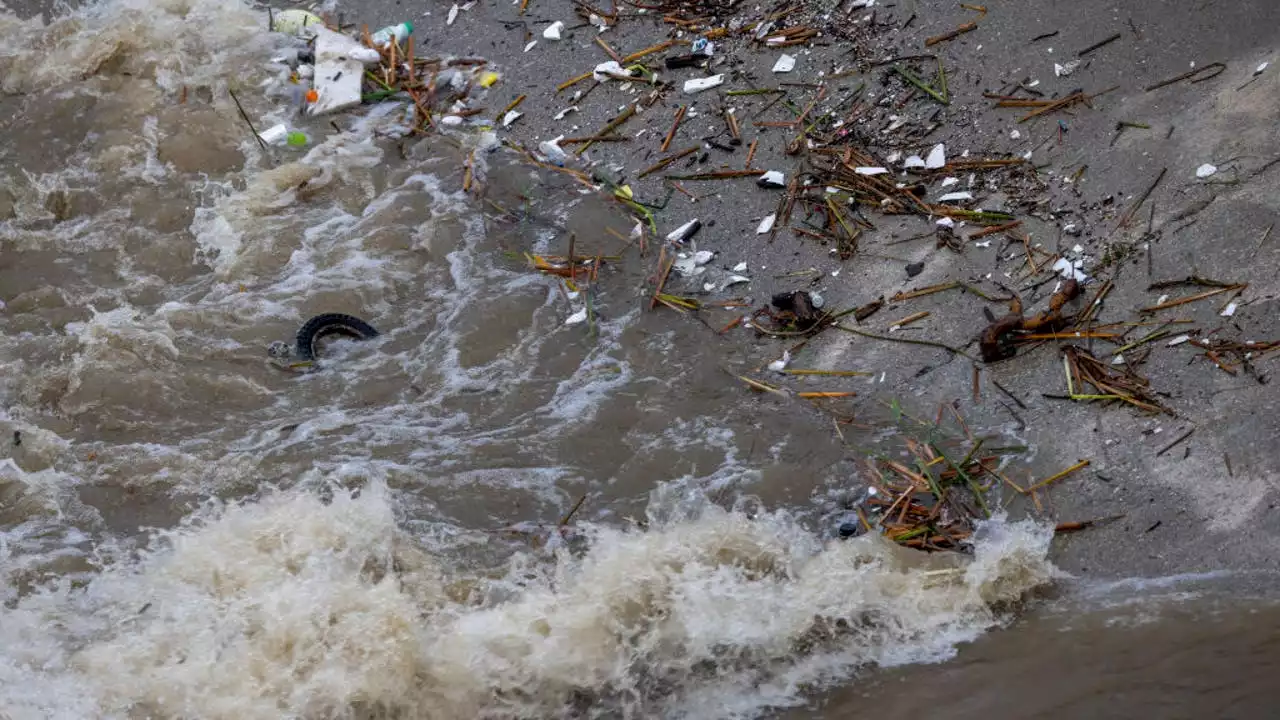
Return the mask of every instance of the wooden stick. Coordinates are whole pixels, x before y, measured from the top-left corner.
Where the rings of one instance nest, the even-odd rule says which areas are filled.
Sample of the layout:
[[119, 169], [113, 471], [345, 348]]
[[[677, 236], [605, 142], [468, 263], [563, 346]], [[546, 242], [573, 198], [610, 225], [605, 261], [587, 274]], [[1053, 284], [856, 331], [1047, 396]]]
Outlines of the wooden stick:
[[1170, 301], [1139, 309], [1139, 313], [1152, 313], [1161, 310], [1194, 302], [1226, 292], [1247, 289], [1248, 283], [1215, 289]]
[[930, 46], [953, 39], [964, 33], [970, 32], [978, 27], [977, 22], [967, 22], [953, 30], [939, 35], [930, 37], [925, 40], [925, 47]]
[[687, 105], [680, 105], [676, 112], [673, 123], [660, 148], [660, 152], [667, 152], [671, 143], [674, 138], [679, 126], [687, 111]]
[[601, 37], [597, 36], [593, 39], [612, 59], [622, 65], [624, 64], [623, 58], [614, 51]]
[[659, 171], [665, 168], [674, 162], [697, 151], [700, 147], [695, 145], [691, 147], [681, 150], [639, 173], [638, 178], [643, 178], [651, 174]]
[[1038, 489], [1046, 486], [1071, 474], [1078, 470], [1091, 465], [1091, 460], [1081, 460], [1078, 463], [1027, 488], [1026, 492], [1031, 493]]

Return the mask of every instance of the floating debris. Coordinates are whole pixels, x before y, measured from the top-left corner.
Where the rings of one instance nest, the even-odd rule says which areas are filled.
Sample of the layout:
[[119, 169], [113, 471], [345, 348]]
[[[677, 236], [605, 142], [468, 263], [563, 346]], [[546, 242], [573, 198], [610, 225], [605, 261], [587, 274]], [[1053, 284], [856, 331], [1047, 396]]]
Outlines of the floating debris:
[[1205, 163], [1198, 167], [1195, 173], [1197, 178], [1202, 179], [1210, 177], [1218, 172], [1218, 168], [1210, 163]]
[[767, 171], [758, 178], [757, 185], [763, 188], [778, 189], [786, 187], [785, 175], [779, 171]]
[[796, 58], [787, 54], [782, 54], [775, 63], [772, 68], [772, 73], [787, 73], [792, 71], [796, 64]]
[[704, 78], [697, 78], [686, 80], [683, 86], [683, 91], [687, 94], [694, 94], [720, 86], [724, 81], [724, 74], [719, 74]]
[[943, 167], [947, 164], [945, 149], [945, 144], [939, 143], [933, 147], [924, 163], [925, 169], [939, 169]]

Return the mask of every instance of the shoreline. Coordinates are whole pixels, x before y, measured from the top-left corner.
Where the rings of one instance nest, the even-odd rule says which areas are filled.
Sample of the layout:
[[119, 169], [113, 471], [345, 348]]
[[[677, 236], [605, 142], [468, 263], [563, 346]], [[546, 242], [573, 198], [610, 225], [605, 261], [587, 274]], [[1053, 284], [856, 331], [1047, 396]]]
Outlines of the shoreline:
[[[938, 1], [854, 7], [837, 40], [822, 34], [795, 46], [762, 49], [748, 37], [717, 38], [711, 71], [727, 75], [723, 86], [691, 96], [679, 89], [700, 70], [659, 71], [674, 87], [616, 129], [631, 140], [596, 144], [587, 155], [610, 175], [629, 178], [638, 199], [663, 198], [661, 177], [635, 177], [659, 160], [679, 107], [687, 107], [668, 150], [697, 147], [692, 168], [671, 164], [684, 175], [742, 168], [754, 140], [753, 169], [782, 171], [790, 180], [815, 154], [786, 152], [794, 142], [782, 105], [760, 96], [724, 93], [784, 86], [796, 107], [829, 118], [829, 102], [862, 109], [848, 120], [850, 141], [892, 170], [897, 181], [924, 184], [928, 199], [940, 195], [942, 177], [901, 174], [900, 159], [945, 144], [948, 158], [1019, 158], [1029, 151], [1036, 173], [956, 171], [953, 177], [976, 198], [965, 207], [1009, 212], [1032, 242], [1022, 248], [1004, 233], [976, 238], [972, 224], [940, 237], [933, 216], [861, 210], [866, 224], [849, 256], [779, 222], [773, 234], [756, 234], [762, 218], [777, 211], [787, 190], [757, 188], [753, 174], [727, 180], [683, 181], [656, 216], [659, 237], [699, 217], [698, 248], [715, 251], [718, 279], [747, 260], [752, 281], [745, 291], [716, 292], [710, 300], [748, 294], [756, 307], [775, 293], [803, 289], [821, 294], [831, 308], [854, 308], [884, 298], [888, 304], [859, 327], [872, 337], [825, 331], [804, 348], [804, 366], [876, 369], [885, 378], [856, 407], [883, 397], [906, 397], [923, 409], [958, 400], [974, 425], [1011, 427], [1038, 451], [1031, 467], [1041, 478], [1088, 458], [1092, 465], [1053, 492], [1049, 510], [1058, 520], [1089, 521], [1124, 514], [1125, 518], [1057, 542], [1054, 560], [1080, 575], [1170, 574], [1228, 567], [1271, 568], [1280, 539], [1280, 516], [1268, 440], [1280, 432], [1280, 403], [1266, 394], [1272, 355], [1233, 375], [1166, 341], [1189, 330], [1259, 341], [1278, 340], [1274, 243], [1265, 233], [1280, 213], [1277, 139], [1268, 135], [1269, 113], [1280, 96], [1280, 65], [1254, 75], [1280, 43], [1280, 9], [1260, 0], [1209, 10], [1140, 8], [1120, 14], [1098, 0], [1064, 9], [1046, 1], [1014, 9], [989, 5], [984, 12]], [[447, 27], [445, 4], [423, 13], [391, 0], [362, 5], [356, 19], [373, 29], [405, 20], [415, 22], [414, 44], [442, 55], [485, 57], [502, 76], [484, 104], [491, 113], [522, 94], [521, 118], [498, 134], [530, 148], [557, 135], [590, 136], [655, 88], [604, 82], [577, 101], [554, 87], [608, 59], [607, 48], [626, 56], [671, 39], [686, 40], [661, 14], [623, 9], [619, 24], [602, 33], [575, 16], [573, 3], [545, 0], [519, 5], [474, 5]], [[1168, 291], [1147, 290], [1150, 284], [1192, 276], [1248, 285], [1229, 321], [1216, 300], [1191, 303], [1155, 318], [1192, 321], [1170, 326], [1140, 369], [1173, 416], [1054, 399], [1065, 391], [1054, 341], [999, 363], [975, 364], [944, 349], [884, 340], [894, 323], [929, 313], [901, 330], [901, 336], [977, 353], [976, 334], [1007, 307], [966, 292], [940, 292], [893, 303], [893, 296], [960, 281], [995, 298], [1014, 283], [1031, 313], [1043, 310], [1056, 283], [1050, 272], [1018, 277], [1028, 253], [1043, 266], [1053, 254], [1084, 261], [1087, 299], [1107, 280], [1114, 284], [1097, 313], [1098, 322], [1135, 322]], [[949, 103], [941, 104], [884, 60], [934, 54], [946, 67]], [[1064, 97], [1080, 91], [1097, 99], [1024, 122], [1022, 108], [996, 108], [986, 94], [1013, 93], [1020, 85], [1022, 97]], [[786, 343], [739, 336], [730, 343], [744, 371], [778, 357]], [[1191, 63], [1226, 63], [1221, 75], [1144, 90], [1187, 72]], [[719, 111], [730, 106], [743, 115], [736, 146]], [[542, 39], [541, 30], [556, 19], [567, 23], [560, 42]], [[797, 59], [790, 74], [770, 72], [782, 51]], [[1222, 168], [1214, 177], [1196, 178], [1196, 168], [1214, 161]], [[825, 11], [805, 7], [784, 21], [818, 17]], [[929, 46], [926, 42], [972, 23], [976, 27]], [[1055, 77], [1054, 65], [1078, 61], [1068, 77]], [[662, 309], [660, 323], [688, 321]], [[722, 311], [707, 321], [718, 326], [734, 316]], [[1254, 531], [1248, 544], [1235, 539], [1244, 527]], [[558, 122], [555, 115], [575, 103], [579, 109]], [[701, 298], [696, 282], [680, 292]]]
[[[587, 157], [610, 174], [629, 179], [638, 198], [660, 197], [661, 181], [636, 175], [678, 149], [696, 145], [701, 162], [681, 174], [740, 169], [754, 142], [753, 168], [783, 171], [790, 180], [814, 155], [787, 155], [788, 130], [765, 125], [786, 119], [765, 96], [726, 96], [725, 91], [778, 87], [817, 115], [826, 99], [856, 97], [864, 109], [850, 135], [877, 159], [920, 154], [943, 142], [949, 156], [1017, 158], [1030, 151], [1035, 174], [996, 173], [973, 184], [974, 206], [1011, 212], [1035, 245], [1038, 265], [1050, 254], [1081, 260], [1090, 279], [1081, 295], [1091, 299], [1110, 280], [1096, 322], [1141, 322], [1162, 293], [1146, 289], [1153, 282], [1195, 275], [1248, 284], [1230, 327], [1222, 328], [1218, 302], [1194, 303], [1156, 318], [1193, 320], [1170, 328], [1268, 340], [1280, 338], [1275, 305], [1277, 259], [1247, 253], [1280, 211], [1280, 173], [1267, 171], [1280, 143], [1267, 136], [1267, 108], [1280, 99], [1278, 68], [1253, 75], [1280, 37], [1280, 10], [1257, 1], [1218, 11], [1137, 9], [1123, 18], [1101, 1], [1064, 9], [1047, 2], [1019, 8], [989, 6], [985, 13], [940, 2], [880, 5], [851, 12], [850, 42], [821, 36], [794, 48], [762, 49], [747, 39], [717, 39], [710, 72], [725, 73], [725, 85], [696, 95], [681, 93], [682, 81], [707, 73], [688, 69], [659, 72], [673, 87], [615, 131], [631, 140], [596, 144]], [[1265, 400], [1266, 358], [1255, 380], [1225, 373], [1161, 342], [1138, 370], [1175, 416], [1045, 398], [1065, 392], [1056, 340], [998, 363], [972, 363], [945, 350], [826, 331], [806, 346], [804, 366], [873, 368], [887, 374], [880, 396], [909, 397], [924, 409], [959, 400], [966, 418], [981, 426], [1013, 425], [1038, 451], [1032, 467], [1043, 477], [1088, 458], [1092, 465], [1046, 497], [1049, 515], [1070, 522], [1126, 516], [1055, 543], [1055, 561], [1071, 573], [1104, 577], [1275, 566], [1273, 551], [1280, 543], [1273, 462], [1262, 448], [1280, 429], [1276, 400]], [[703, 220], [696, 247], [715, 251], [719, 277], [750, 257], [749, 290], [711, 293], [709, 301], [748, 293], [757, 307], [773, 294], [802, 288], [822, 294], [831, 308], [859, 307], [880, 298], [891, 301], [861, 328], [882, 338], [899, 319], [930, 313], [902, 335], [976, 352], [985, 310], [999, 317], [1007, 308], [966, 293], [939, 293], [894, 304], [893, 295], [956, 281], [978, 285], [995, 298], [1012, 283], [1025, 250], [1004, 234], [971, 237], [980, 227], [962, 227], [948, 243], [934, 242], [936, 218], [863, 211], [869, 223], [848, 259], [799, 232], [755, 233], [761, 218], [778, 210], [784, 190], [760, 189], [751, 176], [705, 182], [684, 181], [657, 216], [659, 237], [696, 217]], [[517, 7], [475, 5], [446, 29], [445, 8], [418, 19], [398, 15], [401, 6], [377, 1], [359, 13], [371, 28], [407, 19], [419, 21], [414, 44], [440, 53], [486, 57], [503, 76], [497, 88], [524, 95], [521, 119], [498, 134], [532, 148], [551, 137], [591, 135], [653, 88], [607, 81], [575, 102], [554, 87], [609, 58], [597, 37], [620, 55], [691, 37], [654, 16], [631, 13], [602, 34], [575, 17], [570, 3], [532, 2], [521, 17]], [[941, 105], [891, 72], [884, 59], [934, 53], [948, 69], [950, 104]], [[1019, 123], [1027, 110], [998, 108], [985, 96], [1020, 87], [1022, 97], [1064, 97], [1079, 91], [1097, 96], [1092, 102]], [[1184, 72], [1190, 60], [1226, 63], [1223, 77], [1144, 91], [1147, 86]], [[1057, 282], [1043, 271], [1016, 285], [1029, 312], [1043, 309]], [[1201, 163], [1235, 156], [1237, 185], [1205, 182], [1194, 174]], [[740, 337], [734, 348], [763, 365], [779, 355], [784, 342]], [[1244, 247], [1223, 247], [1216, 238], [1222, 223], [1238, 224]], [[718, 111], [728, 105], [743, 115], [738, 145]], [[559, 19], [567, 24], [560, 43], [539, 38], [543, 26]], [[769, 71], [783, 51], [797, 58], [795, 70], [780, 76]], [[928, 183], [929, 198], [940, 192], [939, 177], [904, 176], [895, 168], [893, 178]], [[1244, 527], [1263, 530], [1250, 544], [1236, 543], [1234, 533]], [[970, 22], [977, 27], [946, 41], [924, 44]], [[1078, 62], [1068, 77], [1055, 77], [1055, 63]], [[818, 270], [803, 283], [785, 274], [808, 267]], [[897, 116], [909, 133], [882, 132]], [[782, 83], [825, 83], [832, 91], [790, 86]], [[733, 316], [722, 311], [707, 321], [716, 328]], [[576, 103], [580, 110], [557, 122], [555, 114]], [[913, 278], [903, 269], [918, 262], [925, 266]], [[664, 309], [667, 323], [687, 321]], [[1134, 331], [1125, 345], [1148, 335]], [[525, 53], [526, 37], [539, 42]]]

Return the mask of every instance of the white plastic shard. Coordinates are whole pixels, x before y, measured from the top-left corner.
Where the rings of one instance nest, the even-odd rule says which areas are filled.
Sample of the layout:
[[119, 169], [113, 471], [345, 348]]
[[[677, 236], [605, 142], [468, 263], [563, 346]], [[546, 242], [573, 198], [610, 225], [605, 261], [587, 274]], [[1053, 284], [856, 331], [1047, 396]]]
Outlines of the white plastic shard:
[[946, 156], [944, 144], [939, 143], [932, 148], [925, 161], [925, 167], [928, 169], [938, 169], [946, 166]]
[[772, 73], [787, 73], [792, 71], [796, 64], [796, 58], [787, 54], [782, 54], [775, 63], [772, 69]]
[[1205, 163], [1198, 167], [1196, 171], [1196, 177], [1201, 179], [1209, 177], [1217, 173], [1218, 168], [1210, 163]]
[[724, 82], [724, 74], [718, 74], [709, 77], [701, 78], [694, 78], [685, 81], [683, 89], [686, 94], [693, 94], [717, 87]]
[[775, 214], [771, 214], [763, 218], [756, 229], [756, 234], [764, 234], [768, 233], [772, 230], [776, 220], [776, 212]]
[[543, 30], [542, 35], [543, 38], [549, 40], [556, 41], [560, 40], [562, 36], [561, 33], [566, 24], [562, 21], [556, 21]]

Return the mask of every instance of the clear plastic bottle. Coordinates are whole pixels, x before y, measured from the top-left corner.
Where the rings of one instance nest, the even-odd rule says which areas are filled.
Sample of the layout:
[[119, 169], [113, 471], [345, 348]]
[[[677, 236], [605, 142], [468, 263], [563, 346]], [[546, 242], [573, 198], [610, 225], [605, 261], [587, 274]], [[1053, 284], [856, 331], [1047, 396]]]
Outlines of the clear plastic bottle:
[[406, 21], [395, 25], [383, 28], [372, 35], [371, 38], [373, 45], [380, 48], [388, 45], [393, 38], [397, 44], [403, 43], [413, 31], [413, 26], [411, 22]]

